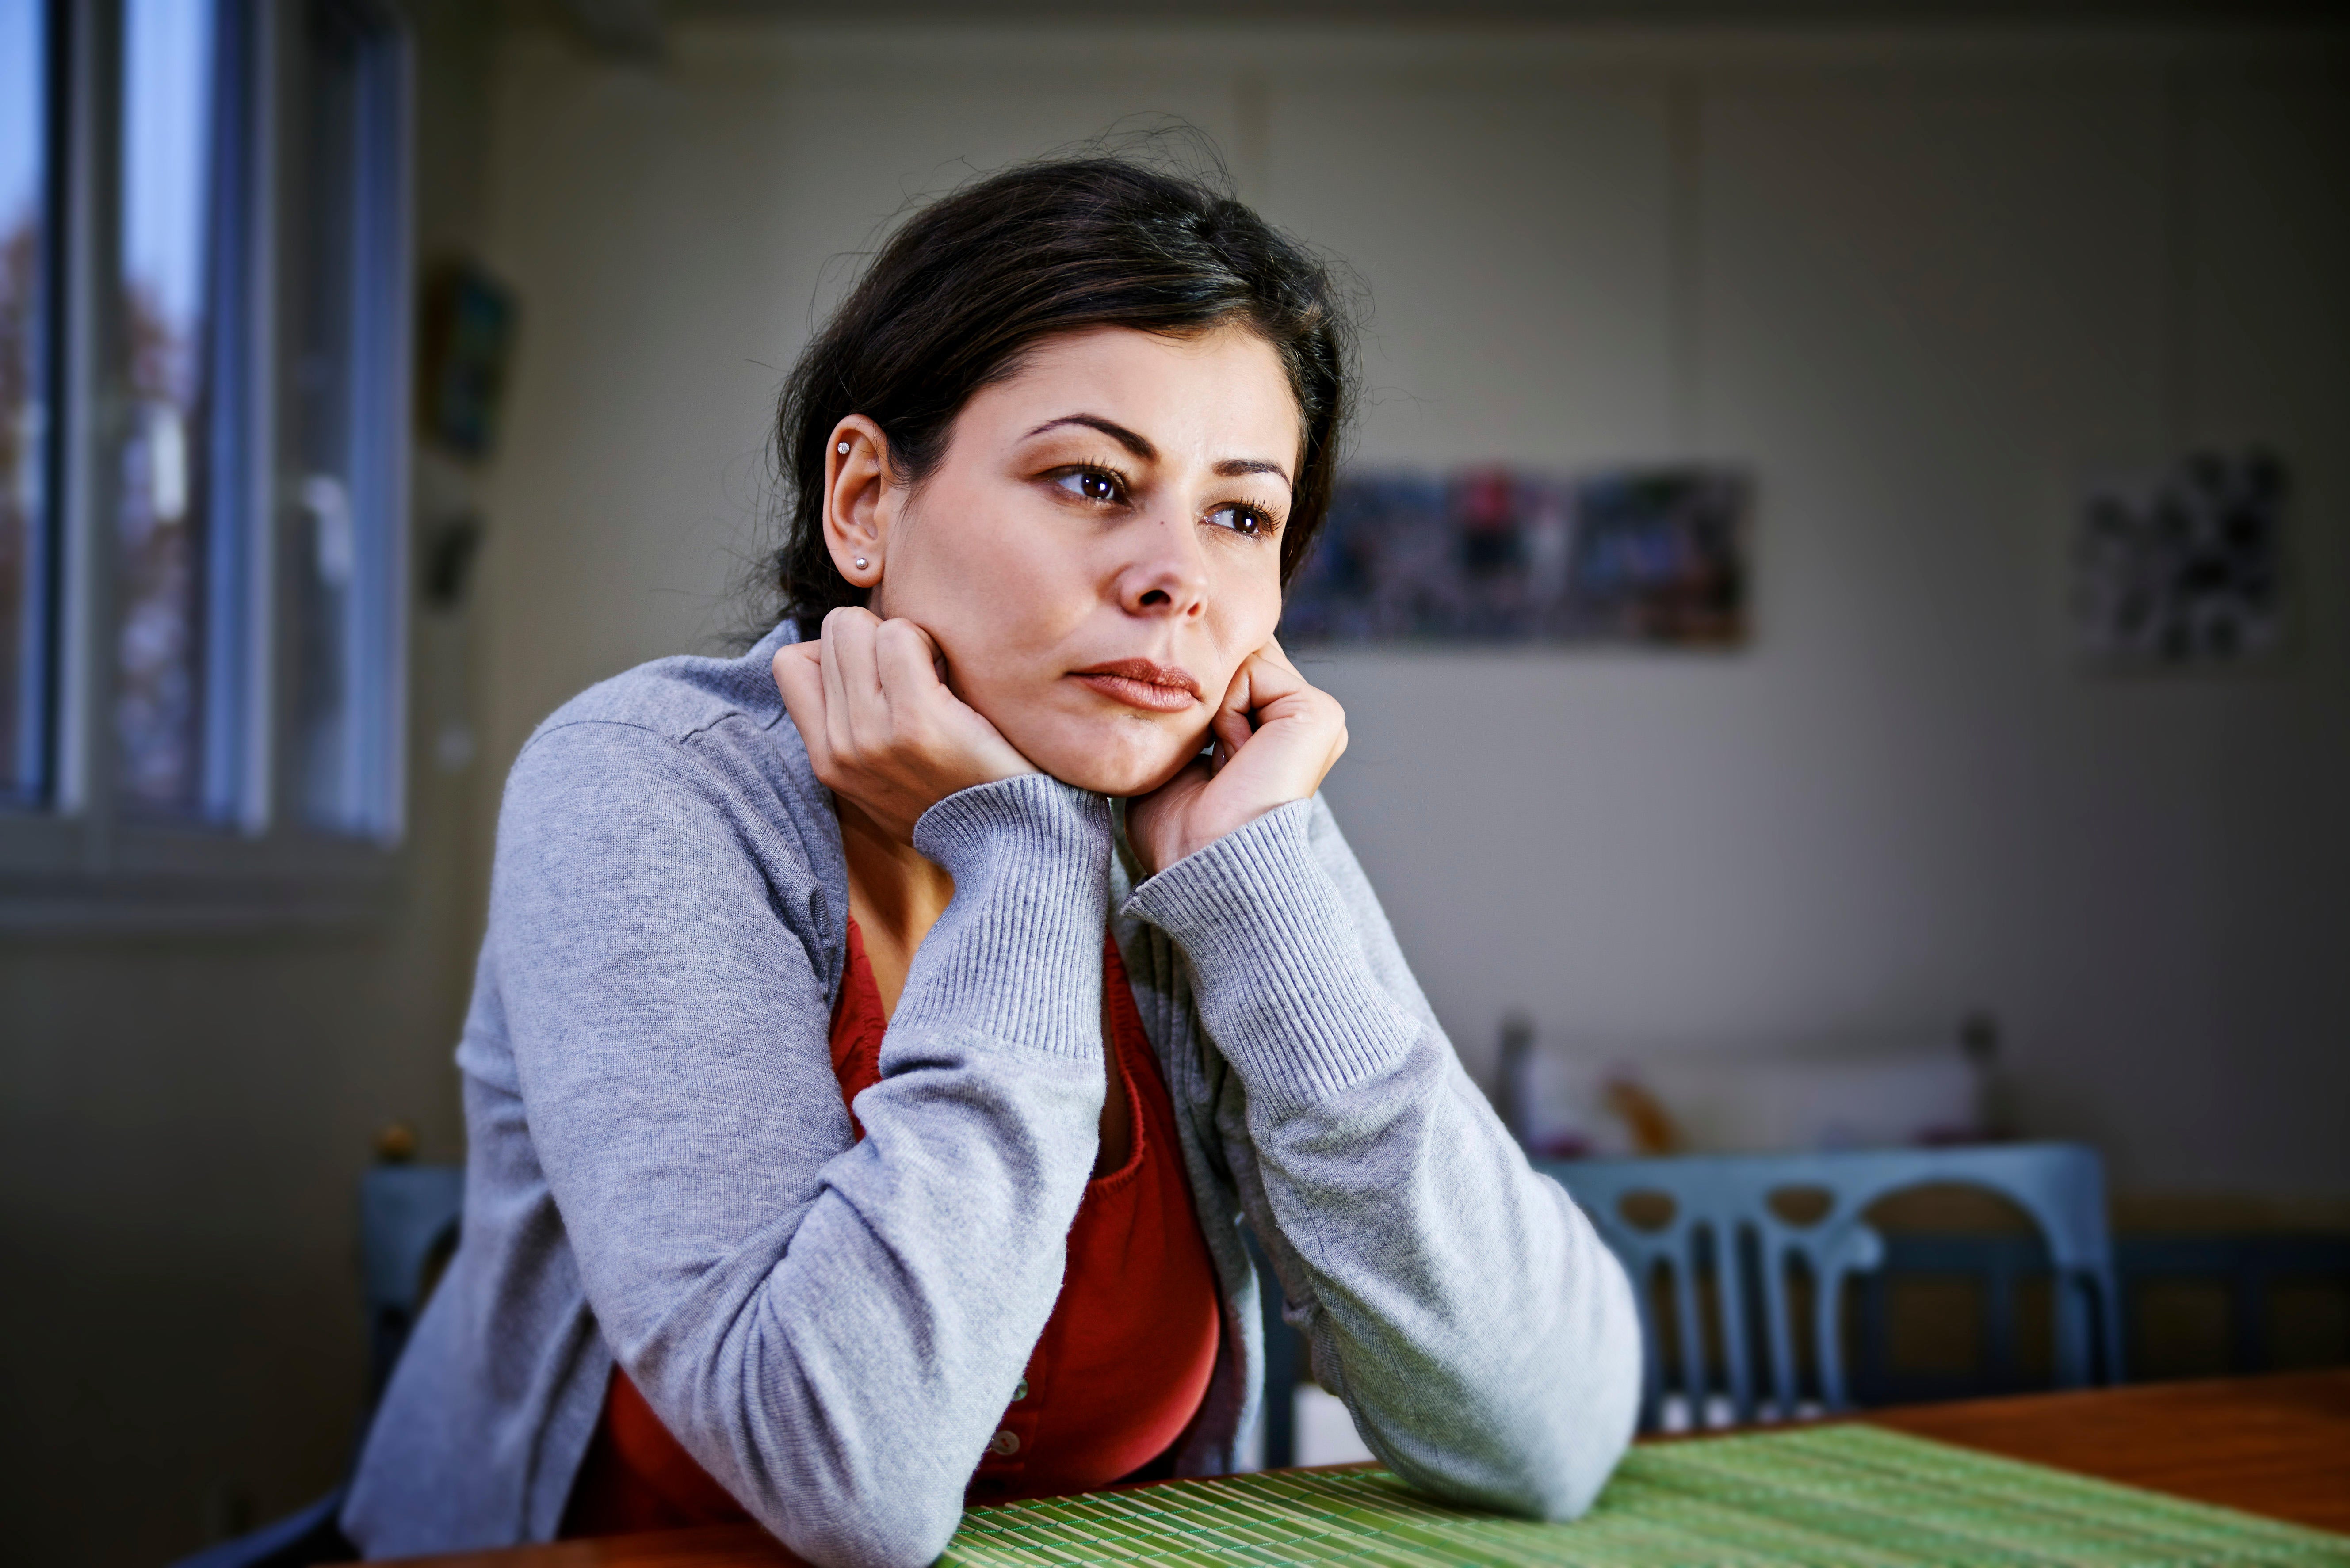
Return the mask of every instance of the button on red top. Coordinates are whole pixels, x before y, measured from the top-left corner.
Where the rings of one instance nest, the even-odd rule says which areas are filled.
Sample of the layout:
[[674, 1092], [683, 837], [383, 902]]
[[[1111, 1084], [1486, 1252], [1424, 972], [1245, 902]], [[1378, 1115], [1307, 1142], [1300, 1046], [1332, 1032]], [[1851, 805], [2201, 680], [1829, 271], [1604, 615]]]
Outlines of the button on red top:
[[[1114, 941], [1105, 940], [1107, 1043], [1132, 1109], [1132, 1148], [1121, 1168], [1089, 1181], [1069, 1234], [1063, 1288], [1018, 1389], [981, 1459], [969, 1492], [972, 1503], [1088, 1490], [1127, 1479], [1168, 1457], [1197, 1413], [1211, 1376], [1221, 1336], [1220, 1296], [1181, 1161], [1172, 1107]], [[602, 1534], [748, 1518], [665, 1429], [617, 1367], [601, 1421], [566, 1512], [565, 1536]], [[830, 1031], [834, 1068], [846, 1101], [877, 1082], [885, 1017], [858, 925], [851, 919], [843, 985]]]

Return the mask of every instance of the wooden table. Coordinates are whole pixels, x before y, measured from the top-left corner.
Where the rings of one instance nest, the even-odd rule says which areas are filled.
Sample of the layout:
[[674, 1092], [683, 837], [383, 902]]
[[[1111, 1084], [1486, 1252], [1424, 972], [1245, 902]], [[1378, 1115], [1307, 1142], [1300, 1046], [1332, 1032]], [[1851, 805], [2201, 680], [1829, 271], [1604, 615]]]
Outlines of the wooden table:
[[[1898, 1430], [2301, 1523], [2350, 1533], [2350, 1369], [2021, 1397], [1870, 1412], [1860, 1419]], [[754, 1526], [723, 1526], [414, 1560], [435, 1568], [789, 1568], [798, 1561]]]
[[1950, 1403], [1872, 1412], [1865, 1419], [1901, 1431], [2285, 1521], [2350, 1533], [2350, 1369], [2251, 1377], [2143, 1385], [2108, 1389]]

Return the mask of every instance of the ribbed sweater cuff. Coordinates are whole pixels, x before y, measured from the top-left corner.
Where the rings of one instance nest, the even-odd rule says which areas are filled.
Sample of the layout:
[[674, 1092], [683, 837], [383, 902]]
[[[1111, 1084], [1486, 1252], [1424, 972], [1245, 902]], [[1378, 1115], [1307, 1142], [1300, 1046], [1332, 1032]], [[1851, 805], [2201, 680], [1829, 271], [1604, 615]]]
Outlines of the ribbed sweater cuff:
[[1196, 1000], [1211, 1034], [1256, 1100], [1277, 1111], [1297, 1110], [1389, 1067], [1409, 1048], [1410, 1021], [1379, 987], [1364, 961], [1336, 889], [1313, 858], [1308, 835], [1313, 803], [1302, 800], [1281, 806], [1168, 867], [1133, 890], [1124, 912], [1159, 926], [1182, 949], [1193, 971]]
[[962, 790], [931, 806], [914, 826], [914, 847], [953, 877], [956, 889], [949, 907], [918, 949], [889, 1033], [905, 1040], [940, 1030], [983, 1036], [1071, 1057], [1097, 1057], [1101, 1048], [1100, 1001], [1112, 831], [1107, 801], [1038, 774]]

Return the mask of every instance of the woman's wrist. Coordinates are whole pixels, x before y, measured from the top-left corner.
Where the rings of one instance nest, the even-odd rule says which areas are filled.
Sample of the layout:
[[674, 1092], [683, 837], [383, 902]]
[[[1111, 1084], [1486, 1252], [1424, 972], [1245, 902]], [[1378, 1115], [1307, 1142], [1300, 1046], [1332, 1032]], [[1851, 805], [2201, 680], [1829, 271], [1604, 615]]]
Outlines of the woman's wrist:
[[1278, 1112], [1295, 1109], [1338, 1091], [1392, 1064], [1409, 1045], [1413, 1026], [1369, 973], [1336, 887], [1315, 857], [1310, 837], [1314, 802], [1296, 801], [1274, 808], [1146, 880], [1128, 898], [1123, 912], [1161, 929], [1182, 950], [1191, 971], [1195, 996], [1211, 1036], [1258, 1100]]
[[956, 878], [958, 888], [995, 869], [1013, 866], [1054, 877], [1080, 867], [1107, 867], [1113, 836], [1107, 800], [1041, 774], [1032, 773], [973, 784], [951, 793], [923, 812], [911, 827], [913, 846]]
[[1155, 876], [1158, 872], [1172, 868], [1239, 830], [1291, 803], [1272, 803], [1233, 814], [1229, 821], [1211, 816], [1186, 825], [1185, 831], [1167, 837], [1159, 846], [1157, 860], [1145, 860], [1146, 869]]
[[1287, 805], [1310, 799], [1347, 745], [1344, 708], [1305, 680], [1271, 641], [1244, 662], [1225, 693], [1211, 724], [1213, 755], [1194, 758], [1164, 784], [1128, 805], [1128, 836], [1146, 868], [1156, 874]]
[[932, 1030], [991, 1038], [1065, 1056], [1097, 1059], [1100, 1044], [1101, 941], [1107, 919], [1107, 874], [1113, 831], [1107, 800], [1040, 774], [1028, 774], [960, 790], [930, 808], [913, 826], [914, 846], [954, 878], [954, 897], [915, 953], [890, 1033], [911, 1041]]

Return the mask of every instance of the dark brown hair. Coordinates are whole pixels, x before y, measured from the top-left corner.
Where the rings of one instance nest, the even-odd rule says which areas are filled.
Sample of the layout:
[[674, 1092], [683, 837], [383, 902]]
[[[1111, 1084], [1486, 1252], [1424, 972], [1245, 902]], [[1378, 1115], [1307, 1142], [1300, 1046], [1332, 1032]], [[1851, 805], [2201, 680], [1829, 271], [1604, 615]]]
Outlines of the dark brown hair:
[[1305, 443], [1281, 549], [1282, 583], [1292, 580], [1326, 518], [1351, 397], [1353, 317], [1332, 267], [1220, 188], [1221, 178], [1163, 171], [1123, 156], [1092, 156], [1031, 162], [971, 183], [920, 210], [886, 242], [862, 277], [796, 362], [781, 395], [775, 449], [787, 504], [782, 542], [762, 574], [775, 599], [770, 621], [790, 613], [811, 638], [828, 609], [867, 598], [833, 564], [823, 532], [827, 444], [841, 418], [861, 413], [883, 431], [897, 477], [918, 485], [943, 456], [954, 419], [977, 391], [1016, 372], [1024, 351], [1048, 337], [1107, 325], [1186, 337], [1233, 323], [1256, 333], [1280, 355], [1301, 412]]

